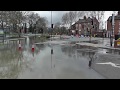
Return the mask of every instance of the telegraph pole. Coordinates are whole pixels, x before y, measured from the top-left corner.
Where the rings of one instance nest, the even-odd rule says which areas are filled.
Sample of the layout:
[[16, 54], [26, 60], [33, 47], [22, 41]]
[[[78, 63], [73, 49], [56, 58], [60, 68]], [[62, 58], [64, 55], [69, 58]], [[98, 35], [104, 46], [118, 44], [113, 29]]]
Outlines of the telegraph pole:
[[110, 34], [110, 44], [112, 48], [113, 41], [114, 29], [114, 14], [112, 14], [111, 22], [112, 28]]
[[90, 31], [89, 29], [90, 35], [89, 42], [91, 43], [92, 29], [94, 28], [94, 23], [92, 18], [91, 25], [93, 27], [90, 27]]

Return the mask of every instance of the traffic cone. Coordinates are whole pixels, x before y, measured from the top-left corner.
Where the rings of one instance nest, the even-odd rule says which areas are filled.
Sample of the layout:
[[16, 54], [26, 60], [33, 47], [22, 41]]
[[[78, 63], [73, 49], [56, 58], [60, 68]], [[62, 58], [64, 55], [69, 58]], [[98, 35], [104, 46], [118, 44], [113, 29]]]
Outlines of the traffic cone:
[[34, 43], [32, 46], [32, 52], [34, 52], [35, 48]]
[[21, 43], [19, 43], [19, 52], [22, 48], [21, 47]]

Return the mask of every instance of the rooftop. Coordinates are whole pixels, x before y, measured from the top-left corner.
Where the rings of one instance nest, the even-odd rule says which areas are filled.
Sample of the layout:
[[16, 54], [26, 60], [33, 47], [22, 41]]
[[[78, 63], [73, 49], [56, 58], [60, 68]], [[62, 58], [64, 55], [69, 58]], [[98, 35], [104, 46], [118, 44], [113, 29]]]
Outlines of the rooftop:
[[90, 18], [84, 19], [80, 19], [74, 24], [83, 23], [87, 23], [92, 21], [92, 18], [88, 17]]
[[[119, 13], [115, 16], [115, 20], [120, 20], [120, 11], [117, 12]], [[107, 21], [110, 21], [112, 18], [112, 16], [110, 16]]]

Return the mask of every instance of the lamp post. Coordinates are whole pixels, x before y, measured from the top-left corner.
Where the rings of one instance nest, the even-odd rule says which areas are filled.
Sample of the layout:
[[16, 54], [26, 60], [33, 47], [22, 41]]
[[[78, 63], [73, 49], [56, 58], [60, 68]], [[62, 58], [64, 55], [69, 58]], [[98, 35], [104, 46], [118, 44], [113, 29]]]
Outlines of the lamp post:
[[52, 32], [53, 28], [52, 19], [52, 10], [51, 13], [51, 42], [52, 40]]

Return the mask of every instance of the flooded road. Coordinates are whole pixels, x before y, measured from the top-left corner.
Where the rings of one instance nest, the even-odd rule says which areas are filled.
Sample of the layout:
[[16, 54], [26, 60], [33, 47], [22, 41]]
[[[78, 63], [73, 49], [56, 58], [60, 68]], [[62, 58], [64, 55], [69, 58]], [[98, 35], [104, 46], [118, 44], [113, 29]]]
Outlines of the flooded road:
[[[98, 64], [96, 63], [107, 62], [111, 60], [106, 61], [98, 59], [100, 57], [104, 57], [99, 55], [105, 55], [105, 56], [112, 53], [117, 53], [119, 57], [119, 51], [114, 51], [95, 48], [90, 48], [96, 52], [90, 52], [92, 53], [87, 52], [83, 52], [89, 47], [81, 46], [77, 47], [74, 42], [69, 43], [65, 43], [65, 42], [60, 44], [60, 42], [59, 40], [57, 44], [52, 43], [52, 44], [47, 43], [43, 44], [41, 42], [37, 37], [36, 41], [34, 38], [28, 38], [21, 40], [21, 44], [22, 48], [20, 51], [18, 48], [18, 41], [15, 42], [8, 45], [1, 46], [0, 49], [1, 49], [0, 54], [0, 78], [3, 79], [102, 79], [106, 78], [106, 76], [102, 74], [101, 75], [103, 69], [99, 69], [104, 66], [102, 64]], [[94, 58], [94, 63], [92, 66], [93, 69], [89, 69], [88, 65], [89, 61], [89, 56], [93, 56], [91, 57]], [[32, 49], [32, 46], [34, 43], [35, 45], [35, 50], [33, 53]], [[53, 49], [53, 53], [51, 56], [51, 45]], [[104, 71], [108, 66], [105, 65]], [[116, 70], [120, 71], [120, 67]], [[95, 68], [96, 71], [92, 70]], [[113, 67], [111, 66], [110, 66], [108, 67]], [[36, 43], [37, 43], [39, 44], [35, 44]]]

